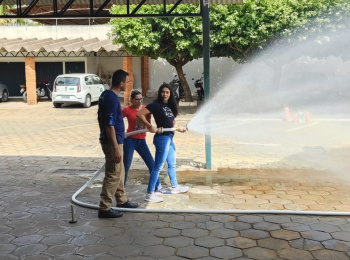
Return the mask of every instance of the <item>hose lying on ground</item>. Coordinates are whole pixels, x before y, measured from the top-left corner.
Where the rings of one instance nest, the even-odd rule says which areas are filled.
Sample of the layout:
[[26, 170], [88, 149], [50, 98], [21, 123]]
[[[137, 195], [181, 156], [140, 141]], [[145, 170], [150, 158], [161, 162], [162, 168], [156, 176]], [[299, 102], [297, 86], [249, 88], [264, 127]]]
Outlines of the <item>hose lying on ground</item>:
[[[235, 209], [229, 210], [217, 210], [209, 209], [207, 210], [201, 209], [149, 209], [131, 208], [133, 209], [125, 208], [120, 208], [112, 207], [115, 209], [126, 212], [149, 213], [185, 213], [208, 214], [276, 214], [299, 215], [307, 215], [330, 216], [350, 216], [350, 212], [344, 212], [322, 211], [304, 211], [282, 210], [239, 210]], [[94, 176], [87, 182], [77, 191], [73, 195], [71, 199], [74, 204], [84, 207], [94, 209], [98, 209], [100, 206], [82, 202], [75, 198], [86, 188], [92, 184], [92, 183], [100, 174], [104, 170], [105, 164], [103, 164], [101, 168], [96, 171]], [[126, 137], [136, 134], [145, 132], [149, 131], [146, 129], [134, 131], [126, 134]], [[162, 132], [171, 131], [175, 131], [179, 128], [164, 128]]]

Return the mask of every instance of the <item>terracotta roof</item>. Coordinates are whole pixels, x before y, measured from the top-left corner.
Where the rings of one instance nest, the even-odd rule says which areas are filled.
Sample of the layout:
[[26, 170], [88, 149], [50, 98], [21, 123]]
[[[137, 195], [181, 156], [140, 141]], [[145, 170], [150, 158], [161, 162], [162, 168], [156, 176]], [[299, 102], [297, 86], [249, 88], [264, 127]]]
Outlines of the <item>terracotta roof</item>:
[[112, 40], [100, 40], [97, 38], [93, 38], [84, 40], [83, 38], [78, 38], [70, 39], [66, 38], [54, 39], [51, 38], [41, 39], [40, 40], [36, 38], [26, 39], [19, 38], [13, 39], [0, 38], [0, 52], [102, 52], [100, 51], [110, 52], [114, 51], [116, 52], [121, 50], [121, 44], [117, 45], [112, 44]]

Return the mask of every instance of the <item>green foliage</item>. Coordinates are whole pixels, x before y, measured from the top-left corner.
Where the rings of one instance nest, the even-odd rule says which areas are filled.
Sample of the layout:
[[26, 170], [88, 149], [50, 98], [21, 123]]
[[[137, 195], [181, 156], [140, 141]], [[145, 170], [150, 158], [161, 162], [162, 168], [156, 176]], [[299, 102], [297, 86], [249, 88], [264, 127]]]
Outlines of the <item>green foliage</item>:
[[238, 62], [243, 62], [248, 60], [259, 50], [266, 47], [269, 43], [278, 41], [279, 45], [289, 43], [296, 39], [302, 41], [326, 31], [333, 30], [338, 30], [349, 24], [350, 10], [350, 0], [344, 0], [245, 0], [243, 4], [237, 5], [219, 5], [211, 7], [211, 40], [213, 56], [226, 56], [231, 57]]
[[[186, 17], [174, 17], [170, 18], [122, 18], [112, 19], [110, 23], [114, 26], [110, 35], [113, 39], [114, 43], [122, 43], [125, 49], [139, 56], [148, 56], [154, 59], [160, 57], [169, 60], [173, 60], [182, 61], [184, 64], [193, 59], [201, 57], [202, 53], [202, 31], [200, 18]], [[143, 14], [162, 13], [163, 7], [159, 5], [145, 5], [136, 13]], [[176, 8], [177, 13], [199, 12], [199, 7], [194, 5], [181, 5]], [[111, 13], [126, 14], [126, 6], [113, 6]]]
[[10, 15], [12, 14], [8, 11], [11, 9], [17, 8], [16, 7], [16, 5], [0, 5], [0, 25], [4, 26], [19, 25], [40, 25], [40, 23], [31, 21], [32, 20], [26, 19], [5, 19], [1, 18], [1, 15]]
[[[349, 25], [350, 9], [350, 0], [245, 0], [242, 4], [222, 5], [211, 5], [210, 10], [210, 18], [211, 56], [224, 57], [230, 57], [239, 62], [245, 62], [261, 49], [278, 40], [279, 44], [287, 44], [296, 39], [302, 41], [326, 31], [337, 31]], [[155, 59], [159, 57], [174, 61], [180, 61], [184, 64], [192, 59], [196, 59], [202, 56], [202, 26], [200, 18], [190, 17], [178, 17], [176, 18], [144, 18], [112, 19], [113, 30], [111, 34], [115, 43], [122, 43], [125, 49], [139, 56], [148, 56]], [[145, 5], [137, 11], [143, 14], [162, 13], [163, 6], [155, 5]], [[197, 5], [179, 5], [176, 9], [176, 13], [200, 12]], [[126, 14], [126, 6], [114, 6], [111, 13]]]

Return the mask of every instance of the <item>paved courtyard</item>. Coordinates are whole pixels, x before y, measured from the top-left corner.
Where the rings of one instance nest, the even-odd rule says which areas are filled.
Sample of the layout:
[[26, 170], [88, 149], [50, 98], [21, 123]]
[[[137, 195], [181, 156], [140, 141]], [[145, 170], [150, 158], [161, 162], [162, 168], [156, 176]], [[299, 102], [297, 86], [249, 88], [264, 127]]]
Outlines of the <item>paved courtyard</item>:
[[[350, 121], [314, 120], [313, 124], [329, 134], [326, 145], [298, 145], [281, 147], [257, 145], [212, 137], [212, 158], [213, 170], [205, 170], [205, 144], [203, 134], [191, 131], [175, 135], [179, 182], [191, 186], [190, 191], [186, 194], [166, 196], [163, 203], [146, 203], [144, 199], [148, 174], [145, 166], [136, 154], [126, 189], [130, 200], [140, 203], [141, 213], [126, 212], [121, 219], [107, 220], [98, 219], [96, 210], [74, 205], [76, 223], [71, 223], [71, 197], [103, 164], [103, 155], [98, 143], [97, 106], [86, 109], [73, 106], [55, 110], [49, 101], [40, 102], [35, 106], [28, 106], [20, 101], [12, 100], [7, 103], [0, 103], [0, 195], [0, 259], [191, 259], [350, 259], [350, 185], [348, 156], [350, 151], [349, 135], [345, 135], [339, 144], [339, 132], [350, 130]], [[101, 175], [79, 195], [78, 200], [95, 205], [99, 202]], [[292, 134], [306, 130], [300, 135], [289, 138], [298, 144], [310, 139], [308, 132], [313, 126], [299, 125], [282, 126], [285, 132]], [[178, 124], [188, 124], [194, 116], [195, 104], [187, 104], [178, 118]], [[165, 170], [161, 175], [165, 186], [170, 184]], [[153, 153], [152, 137], [149, 133], [147, 139]], [[304, 214], [284, 214], [299, 211]], [[256, 128], [266, 126], [257, 124]], [[307, 215], [308, 211], [316, 215]], [[343, 214], [338, 217], [331, 214]]]

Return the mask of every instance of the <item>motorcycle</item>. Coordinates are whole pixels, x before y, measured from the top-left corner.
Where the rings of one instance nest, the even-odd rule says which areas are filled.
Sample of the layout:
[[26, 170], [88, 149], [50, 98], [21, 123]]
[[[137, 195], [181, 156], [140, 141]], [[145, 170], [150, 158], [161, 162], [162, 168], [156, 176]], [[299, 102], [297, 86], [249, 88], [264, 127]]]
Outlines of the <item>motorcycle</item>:
[[[179, 104], [180, 100], [185, 98], [185, 95], [183, 87], [177, 75], [175, 74], [173, 79], [169, 84], [173, 91], [177, 104]], [[184, 75], [186, 75], [185, 73]]]
[[[46, 96], [47, 98], [51, 100], [52, 98], [52, 93], [49, 87], [49, 83], [47, 79], [45, 79], [38, 83], [37, 82], [36, 91], [37, 95], [37, 99], [40, 100], [41, 98]], [[27, 93], [26, 86], [24, 85], [20, 85], [21, 88], [20, 93], [22, 94], [23, 98], [24, 101], [27, 102]]]
[[201, 78], [196, 80], [193, 77], [192, 80], [195, 80], [194, 85], [197, 91], [196, 90], [197, 96], [197, 101], [200, 102], [204, 100], [204, 96], [203, 81], [204, 75], [202, 74]]

